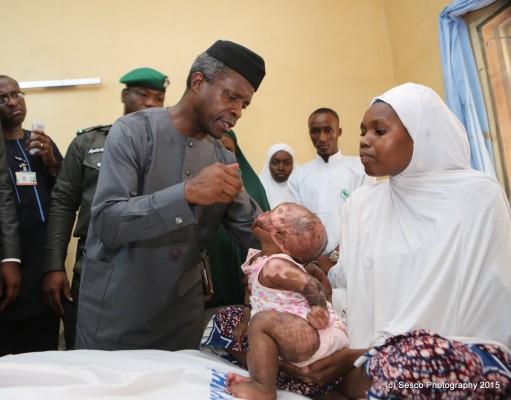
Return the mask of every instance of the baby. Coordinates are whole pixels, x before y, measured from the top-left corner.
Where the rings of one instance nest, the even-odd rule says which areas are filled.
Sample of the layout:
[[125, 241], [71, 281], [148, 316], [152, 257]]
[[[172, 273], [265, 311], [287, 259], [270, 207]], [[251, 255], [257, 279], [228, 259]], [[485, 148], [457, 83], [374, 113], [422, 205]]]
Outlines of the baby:
[[279, 357], [298, 366], [305, 366], [349, 345], [345, 327], [326, 299], [324, 289], [317, 279], [306, 273], [301, 264], [316, 258], [325, 248], [327, 241], [326, 231], [320, 220], [307, 209], [294, 203], [282, 203], [271, 211], [261, 214], [254, 222], [252, 230], [261, 242], [262, 250], [251, 249], [242, 268], [247, 277], [251, 288], [250, 303], [252, 310], [247, 332], [250, 348], [247, 355], [247, 361], [250, 378], [233, 373], [227, 373], [226, 391], [235, 397], [247, 399], [276, 399], [276, 382], [278, 371]]

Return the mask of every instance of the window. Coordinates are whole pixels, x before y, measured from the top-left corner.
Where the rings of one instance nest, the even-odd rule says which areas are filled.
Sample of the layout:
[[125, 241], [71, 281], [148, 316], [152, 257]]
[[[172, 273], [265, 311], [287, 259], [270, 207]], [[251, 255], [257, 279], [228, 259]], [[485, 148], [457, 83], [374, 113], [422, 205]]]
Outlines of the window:
[[491, 140], [494, 151], [497, 177], [504, 188], [509, 199], [511, 200], [511, 76], [511, 3], [506, 0], [499, 0], [482, 9], [468, 14], [465, 19], [469, 28], [470, 35], [487, 110], [490, 129]]

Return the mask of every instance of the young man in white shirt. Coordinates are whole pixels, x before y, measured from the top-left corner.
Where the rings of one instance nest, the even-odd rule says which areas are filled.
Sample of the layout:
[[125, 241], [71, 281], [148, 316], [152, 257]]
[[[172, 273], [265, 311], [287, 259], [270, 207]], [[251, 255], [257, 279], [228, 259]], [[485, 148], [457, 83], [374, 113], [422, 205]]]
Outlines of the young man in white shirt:
[[312, 142], [317, 151], [316, 158], [303, 165], [300, 169], [290, 177], [288, 184], [295, 202], [309, 209], [319, 217], [327, 230], [328, 238], [328, 244], [323, 254], [316, 260], [325, 273], [336, 263], [339, 255], [341, 213], [344, 202], [355, 189], [365, 184], [372, 183], [376, 179], [366, 175], [362, 164], [358, 156], [344, 156], [338, 148], [338, 140], [342, 133], [338, 115], [334, 110], [327, 108], [319, 108], [310, 115], [308, 121], [309, 134]]

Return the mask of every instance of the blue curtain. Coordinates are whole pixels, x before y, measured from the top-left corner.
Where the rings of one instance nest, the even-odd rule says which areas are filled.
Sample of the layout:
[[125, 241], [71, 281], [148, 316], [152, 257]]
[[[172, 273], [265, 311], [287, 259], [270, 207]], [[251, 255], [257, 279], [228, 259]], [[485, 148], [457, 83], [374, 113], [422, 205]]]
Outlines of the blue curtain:
[[496, 0], [455, 0], [442, 11], [439, 17], [440, 44], [444, 84], [447, 105], [457, 116], [464, 125], [467, 131], [471, 150], [471, 161], [472, 167], [483, 172], [495, 178], [494, 158], [489, 133], [489, 126], [478, 74], [467, 27], [461, 16], [467, 13], [485, 7]]

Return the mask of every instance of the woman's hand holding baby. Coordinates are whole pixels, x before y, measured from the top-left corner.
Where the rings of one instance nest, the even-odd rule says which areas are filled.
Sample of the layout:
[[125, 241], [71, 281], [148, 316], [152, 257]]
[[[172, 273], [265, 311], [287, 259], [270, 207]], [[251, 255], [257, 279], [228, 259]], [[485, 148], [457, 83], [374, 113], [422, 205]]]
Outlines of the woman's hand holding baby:
[[246, 335], [248, 328], [248, 321], [242, 320], [241, 320], [239, 324], [235, 327], [233, 334], [233, 338], [234, 338], [236, 342], [241, 342], [242, 340]]

